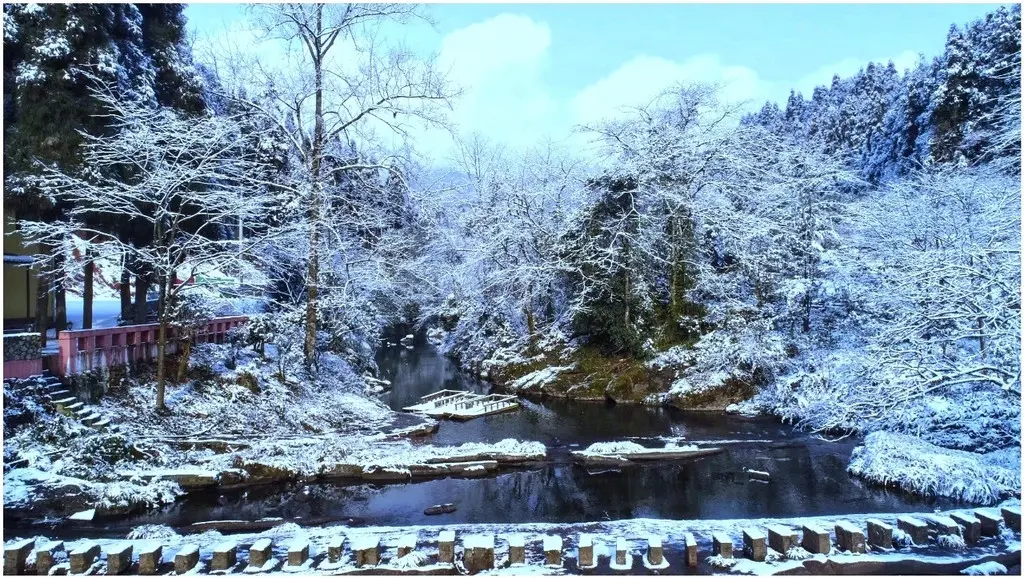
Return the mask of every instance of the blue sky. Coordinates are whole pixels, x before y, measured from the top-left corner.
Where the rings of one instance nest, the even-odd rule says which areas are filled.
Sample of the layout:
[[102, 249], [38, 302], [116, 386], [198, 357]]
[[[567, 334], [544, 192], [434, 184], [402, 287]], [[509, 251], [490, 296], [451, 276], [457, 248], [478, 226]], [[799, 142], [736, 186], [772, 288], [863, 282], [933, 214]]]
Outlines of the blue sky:
[[[562, 137], [575, 125], [613, 116], [624, 106], [644, 103], [665, 87], [677, 81], [720, 82], [726, 98], [760, 104], [766, 99], [784, 100], [791, 87], [802, 90], [807, 97], [815, 85], [829, 82], [833, 73], [849, 75], [871, 60], [894, 60], [901, 69], [911, 65], [919, 52], [930, 58], [941, 52], [949, 25], [967, 23], [993, 9], [997, 4], [751, 5], [728, 4], [622, 5], [533, 5], [483, 4], [475, 5], [430, 5], [426, 7], [436, 26], [417, 24], [390, 31], [409, 46], [425, 54], [437, 53], [443, 66], [451, 69], [453, 80], [467, 89], [452, 118], [464, 132], [477, 132], [512, 145], [526, 145], [541, 136]], [[218, 35], [244, 26], [244, 8], [231, 4], [193, 4], [185, 11], [198, 37]]]

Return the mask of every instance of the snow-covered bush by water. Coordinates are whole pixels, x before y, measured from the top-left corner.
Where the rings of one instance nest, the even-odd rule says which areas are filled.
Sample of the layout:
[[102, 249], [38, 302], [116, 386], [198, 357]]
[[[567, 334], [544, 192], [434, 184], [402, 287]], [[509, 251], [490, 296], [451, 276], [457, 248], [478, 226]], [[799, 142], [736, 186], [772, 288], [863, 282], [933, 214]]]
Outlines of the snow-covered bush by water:
[[912, 492], [932, 496], [943, 496], [975, 503], [992, 504], [1006, 497], [1019, 495], [1021, 491], [1020, 470], [1021, 453], [1018, 447], [987, 454], [979, 454], [939, 447], [921, 439], [907, 435], [887, 432], [873, 432], [865, 438], [864, 445], [855, 449], [848, 467], [849, 472], [875, 483], [899, 487]]

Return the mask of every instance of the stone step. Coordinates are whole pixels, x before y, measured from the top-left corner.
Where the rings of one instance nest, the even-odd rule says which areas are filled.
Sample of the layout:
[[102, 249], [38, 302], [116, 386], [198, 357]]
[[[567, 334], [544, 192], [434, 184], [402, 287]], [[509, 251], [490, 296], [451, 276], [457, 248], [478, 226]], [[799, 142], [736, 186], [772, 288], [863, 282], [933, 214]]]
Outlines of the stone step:
[[47, 395], [51, 401], [55, 401], [61, 399], [69, 398], [69, 397], [73, 398], [74, 396], [71, 391], [62, 388], [49, 391]]
[[114, 426], [110, 427], [110, 421], [108, 418], [101, 418], [101, 419], [91, 424], [89, 426], [101, 430], [109, 428], [114, 431], [120, 431], [118, 426]]
[[85, 404], [81, 402], [75, 402], [75, 403], [64, 405], [62, 404], [57, 406], [57, 411], [68, 416], [73, 416], [81, 409], [85, 407]]
[[82, 408], [74, 411], [75, 417], [81, 420], [95, 415], [92, 407], [88, 406], [85, 406]]
[[102, 416], [96, 415], [92, 415], [79, 420], [85, 425], [90, 426], [94, 426], [103, 420]]
[[73, 396], [67, 396], [62, 398], [53, 400], [53, 403], [58, 406], [66, 407], [77, 402], [77, 398]]

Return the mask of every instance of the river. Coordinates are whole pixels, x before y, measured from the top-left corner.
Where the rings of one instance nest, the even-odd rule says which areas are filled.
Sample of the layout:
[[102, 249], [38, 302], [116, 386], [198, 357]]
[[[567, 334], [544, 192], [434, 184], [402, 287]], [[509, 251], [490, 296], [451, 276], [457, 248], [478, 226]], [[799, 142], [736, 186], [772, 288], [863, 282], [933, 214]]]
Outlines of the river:
[[[857, 440], [827, 441], [769, 418], [753, 418], [634, 405], [548, 400], [522, 400], [522, 410], [461, 422], [443, 421], [430, 443], [457, 444], [471, 441], [492, 442], [508, 438], [542, 441], [550, 449], [547, 462], [531, 467], [511, 470], [493, 477], [470, 479], [440, 479], [404, 484], [321, 484], [260, 487], [228, 492], [191, 493], [163, 510], [104, 523], [103, 534], [122, 534], [137, 524], [154, 523], [182, 526], [199, 521], [280, 517], [289, 520], [399, 526], [413, 524], [552, 522], [582, 522], [631, 518], [718, 519], [925, 511], [954, 506], [952, 501], [921, 498], [899, 491], [870, 486], [845, 472], [846, 465]], [[397, 346], [383, 349], [377, 359], [383, 374], [394, 386], [383, 398], [394, 410], [415, 403], [422, 395], [442, 389], [488, 391], [490, 386], [457, 369], [453, 363], [426, 345], [410, 349]], [[659, 436], [683, 437], [688, 442], [725, 447], [725, 452], [691, 461], [659, 463], [614, 471], [593, 471], [571, 463], [568, 452], [598, 441], [630, 439], [646, 445], [660, 445]], [[427, 506], [453, 502], [458, 510], [450, 514], [429, 517], [422, 512]], [[769, 472], [769, 482], [751, 480], [744, 469]]]

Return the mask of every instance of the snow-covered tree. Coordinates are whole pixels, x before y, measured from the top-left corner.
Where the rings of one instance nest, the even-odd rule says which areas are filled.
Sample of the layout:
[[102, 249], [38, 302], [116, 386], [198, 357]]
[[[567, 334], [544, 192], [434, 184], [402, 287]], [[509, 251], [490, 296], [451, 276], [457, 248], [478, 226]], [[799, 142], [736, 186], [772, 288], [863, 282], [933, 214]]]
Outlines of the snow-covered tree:
[[[364, 171], [384, 170], [400, 173], [399, 157], [380, 145], [379, 131], [396, 138], [406, 138], [412, 125], [441, 125], [452, 92], [432, 62], [419, 59], [407, 50], [386, 45], [378, 30], [388, 23], [402, 23], [419, 16], [415, 6], [405, 4], [258, 4], [253, 11], [254, 23], [268, 39], [286, 47], [286, 57], [275, 63], [248, 58], [237, 58], [215, 62], [222, 80], [230, 84], [227, 97], [242, 102], [274, 123], [285, 137], [298, 164], [289, 185], [301, 196], [306, 229], [305, 286], [304, 357], [309, 366], [315, 359], [319, 316], [317, 311], [324, 281], [321, 267], [325, 250], [342, 257], [346, 251], [330, 246], [337, 239], [328, 228], [328, 188], [334, 180]], [[345, 268], [344, 257], [337, 263]]]
[[[39, 255], [40, 260], [68, 264], [75, 245], [72, 236], [79, 235], [91, 239], [91, 258], [142, 263], [154, 274], [160, 288], [156, 408], [164, 408], [166, 346], [171, 322], [171, 303], [190, 286], [182, 283], [198, 272], [229, 269], [234, 265], [249, 259], [266, 238], [230, 239], [229, 232], [239, 220], [255, 219], [263, 213], [268, 199], [265, 184], [250, 177], [262, 173], [254, 160], [252, 142], [242, 137], [237, 124], [230, 118], [208, 116], [189, 118], [167, 108], [153, 107], [121, 96], [115, 87], [99, 83], [93, 94], [107, 113], [111, 132], [102, 136], [83, 135], [82, 157], [89, 170], [82, 176], [70, 174], [50, 165], [44, 168], [47, 196], [53, 203], [62, 202], [68, 206], [67, 219], [54, 221], [23, 221], [18, 224], [27, 239], [57, 248], [52, 255]], [[151, 242], [137, 245], [88, 224], [93, 219], [115, 215], [149, 226]], [[128, 179], [112, 176], [126, 173], [131, 175]]]

